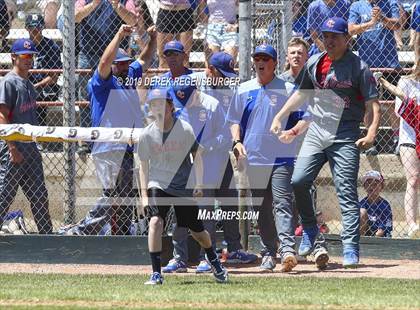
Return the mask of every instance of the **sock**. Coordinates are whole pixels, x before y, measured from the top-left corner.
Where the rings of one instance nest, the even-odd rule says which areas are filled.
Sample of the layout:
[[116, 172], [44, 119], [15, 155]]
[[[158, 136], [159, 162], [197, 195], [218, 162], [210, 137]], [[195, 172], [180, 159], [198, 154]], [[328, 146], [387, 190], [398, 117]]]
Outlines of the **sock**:
[[217, 272], [221, 272], [223, 270], [219, 259], [218, 258], [216, 253], [212, 247], [208, 248], [206, 248], [204, 249], [206, 253], [208, 259], [211, 264], [216, 270]]
[[152, 263], [152, 268], [153, 272], [156, 272], [161, 273], [161, 252], [150, 252], [150, 255]]

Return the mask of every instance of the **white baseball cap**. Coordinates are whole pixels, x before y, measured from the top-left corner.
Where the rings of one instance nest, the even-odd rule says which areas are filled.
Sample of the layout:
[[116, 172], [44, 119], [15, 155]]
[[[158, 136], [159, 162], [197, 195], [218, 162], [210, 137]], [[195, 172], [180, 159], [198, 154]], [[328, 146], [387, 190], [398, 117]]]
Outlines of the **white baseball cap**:
[[362, 184], [366, 184], [365, 183], [368, 179], [372, 179], [380, 181], [382, 183], [384, 182], [384, 178], [380, 172], [375, 170], [370, 170], [369, 172], [368, 170], [362, 178]]

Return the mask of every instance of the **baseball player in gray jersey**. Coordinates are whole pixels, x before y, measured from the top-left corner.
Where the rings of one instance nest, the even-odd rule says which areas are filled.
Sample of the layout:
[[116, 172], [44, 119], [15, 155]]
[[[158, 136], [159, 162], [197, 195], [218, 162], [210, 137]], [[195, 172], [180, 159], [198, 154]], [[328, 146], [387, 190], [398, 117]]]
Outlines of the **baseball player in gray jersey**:
[[[29, 202], [39, 233], [50, 234], [53, 229], [48, 208], [48, 194], [45, 183], [41, 156], [35, 143], [8, 142], [0, 141], [0, 228], [3, 223], [3, 219], [13, 201], [20, 185]], [[34, 43], [27, 39], [17, 39], [12, 47], [13, 70], [6, 75], [0, 82], [0, 124], [25, 124], [38, 125], [36, 114], [36, 93], [33, 85], [28, 79], [29, 72], [33, 64], [33, 57], [37, 52]]]
[[[299, 255], [306, 256], [314, 250], [315, 242], [319, 234], [316, 218], [311, 199], [310, 188], [322, 167], [327, 161], [330, 166], [342, 214], [343, 228], [342, 232], [343, 252], [343, 267], [348, 268], [356, 268], [359, 262], [359, 245], [360, 233], [359, 228], [360, 214], [358, 205], [357, 180], [359, 165], [359, 148], [367, 148], [373, 143], [379, 124], [380, 114], [376, 82], [366, 64], [346, 47], [349, 40], [347, 22], [341, 18], [333, 17], [324, 22], [321, 29], [326, 52], [314, 55], [310, 58], [297, 79], [298, 90], [293, 94], [280, 112], [274, 118], [271, 128], [272, 133], [280, 134], [281, 120], [309, 98], [313, 101], [308, 109], [312, 119], [298, 158], [296, 162], [292, 180], [298, 210], [302, 219], [303, 231], [302, 241], [299, 248]], [[360, 122], [364, 119], [368, 129], [365, 137], [360, 138]]]

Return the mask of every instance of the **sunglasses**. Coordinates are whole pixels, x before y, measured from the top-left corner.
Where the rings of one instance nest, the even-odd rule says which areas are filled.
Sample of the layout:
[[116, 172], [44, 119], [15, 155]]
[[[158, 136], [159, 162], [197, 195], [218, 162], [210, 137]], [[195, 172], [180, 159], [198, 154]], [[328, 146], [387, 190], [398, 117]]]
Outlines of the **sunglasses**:
[[181, 54], [181, 53], [174, 51], [169, 51], [165, 53], [164, 56], [166, 57], [177, 56]]
[[254, 62], [261, 62], [259, 61], [267, 62], [271, 59], [273, 59], [268, 56], [256, 56], [258, 57], [254, 57]]
[[32, 59], [33, 59], [34, 55], [32, 54], [21, 54], [17, 56], [21, 59], [27, 60]]
[[131, 61], [117, 61], [112, 63], [115, 65], [120, 66], [124, 66], [131, 63]]

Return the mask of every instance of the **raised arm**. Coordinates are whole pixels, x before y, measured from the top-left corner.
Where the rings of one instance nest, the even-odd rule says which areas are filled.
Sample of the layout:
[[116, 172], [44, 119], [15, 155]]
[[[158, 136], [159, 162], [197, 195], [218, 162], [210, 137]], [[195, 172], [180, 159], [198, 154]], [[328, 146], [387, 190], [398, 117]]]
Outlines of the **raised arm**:
[[100, 60], [98, 67], [98, 71], [101, 79], [105, 80], [109, 78], [111, 74], [111, 69], [112, 63], [115, 58], [121, 42], [125, 37], [129, 36], [132, 32], [132, 27], [128, 25], [122, 25], [113, 39], [107, 47], [104, 52]]
[[90, 3], [85, 5], [85, 1], [81, 0], [77, 0], [75, 6], [75, 23], [80, 23], [84, 19], [90, 15], [100, 4], [102, 0], [94, 0]]

